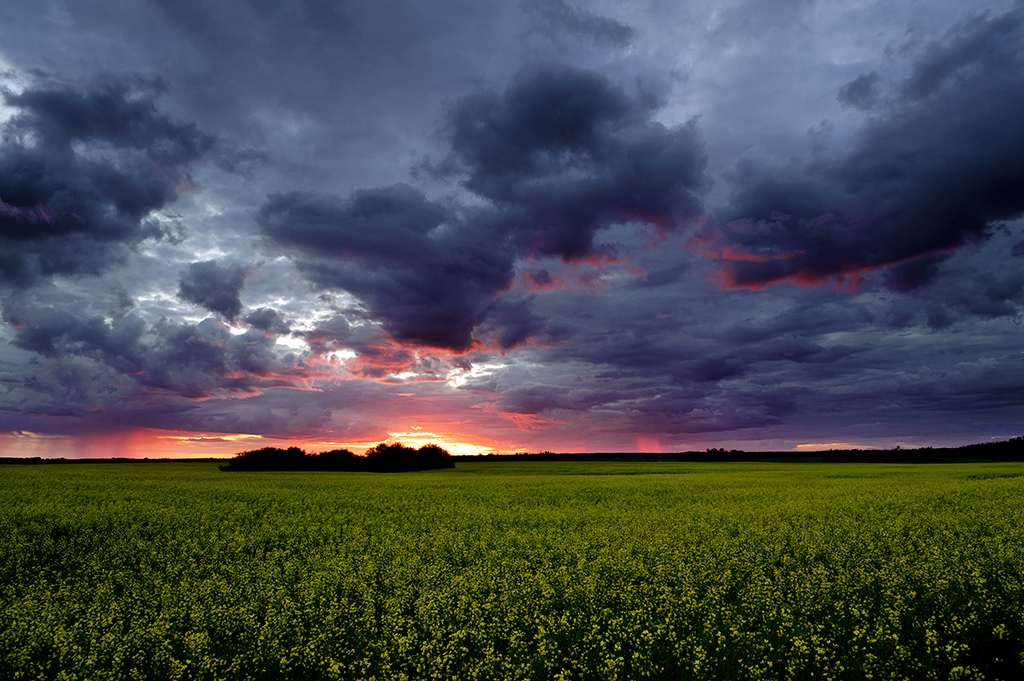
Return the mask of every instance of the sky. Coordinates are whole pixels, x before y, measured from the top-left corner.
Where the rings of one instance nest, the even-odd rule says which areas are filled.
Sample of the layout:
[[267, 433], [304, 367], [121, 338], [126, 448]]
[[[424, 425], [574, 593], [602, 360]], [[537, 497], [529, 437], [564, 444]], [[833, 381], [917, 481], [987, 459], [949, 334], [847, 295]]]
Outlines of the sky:
[[361, 451], [382, 440], [440, 444], [456, 454], [522, 451], [599, 452], [951, 446], [1015, 437], [1024, 433], [1024, 3], [947, 0], [596, 0], [438, 0], [0, 1], [0, 419], [0, 456], [224, 456], [265, 445]]

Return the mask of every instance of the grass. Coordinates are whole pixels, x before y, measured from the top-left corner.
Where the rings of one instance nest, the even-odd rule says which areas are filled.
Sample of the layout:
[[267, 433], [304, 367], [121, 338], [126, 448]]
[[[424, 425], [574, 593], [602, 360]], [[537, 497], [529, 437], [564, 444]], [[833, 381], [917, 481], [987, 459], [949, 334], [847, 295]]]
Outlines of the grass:
[[0, 466], [0, 679], [421, 679], [708, 679], [1019, 678], [1024, 666], [1024, 463], [927, 465], [550, 461], [546, 462], [460, 462], [455, 469], [417, 473], [221, 473], [213, 463]]

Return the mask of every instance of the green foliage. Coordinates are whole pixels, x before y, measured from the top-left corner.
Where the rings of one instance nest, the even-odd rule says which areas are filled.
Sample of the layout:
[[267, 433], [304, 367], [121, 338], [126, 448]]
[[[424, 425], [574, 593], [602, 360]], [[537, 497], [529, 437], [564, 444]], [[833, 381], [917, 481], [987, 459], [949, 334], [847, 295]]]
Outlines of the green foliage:
[[459, 463], [457, 469], [383, 477], [365, 473], [218, 473], [215, 464], [173, 464], [6, 466], [0, 474], [0, 679], [885, 679], [1021, 678], [1024, 671], [1024, 468], [1021, 464], [923, 465], [710, 464], [544, 461]]

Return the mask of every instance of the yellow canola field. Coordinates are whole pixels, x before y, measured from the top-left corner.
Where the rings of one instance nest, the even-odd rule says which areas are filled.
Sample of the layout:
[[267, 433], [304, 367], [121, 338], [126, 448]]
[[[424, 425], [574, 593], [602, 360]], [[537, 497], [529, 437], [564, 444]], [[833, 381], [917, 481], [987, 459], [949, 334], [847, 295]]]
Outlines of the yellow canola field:
[[225, 473], [208, 463], [0, 465], [0, 679], [1024, 679], [1024, 464], [956, 464], [926, 465], [634, 462], [459, 462], [455, 469], [415, 473]]

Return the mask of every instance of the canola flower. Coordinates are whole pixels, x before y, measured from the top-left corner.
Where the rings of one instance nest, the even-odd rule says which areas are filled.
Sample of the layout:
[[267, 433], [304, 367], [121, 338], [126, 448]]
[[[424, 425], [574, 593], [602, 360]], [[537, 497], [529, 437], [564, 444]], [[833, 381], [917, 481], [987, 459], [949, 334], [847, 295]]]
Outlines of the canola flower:
[[389, 475], [366, 473], [221, 473], [211, 464], [4, 466], [0, 475], [0, 679], [1007, 679], [1024, 677], [1024, 464], [875, 465], [642, 462], [471, 462], [449, 470]]

